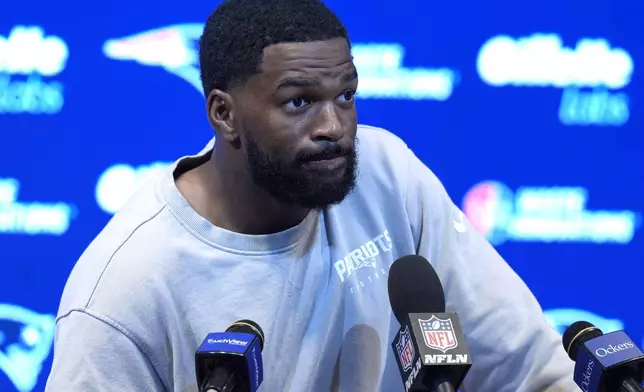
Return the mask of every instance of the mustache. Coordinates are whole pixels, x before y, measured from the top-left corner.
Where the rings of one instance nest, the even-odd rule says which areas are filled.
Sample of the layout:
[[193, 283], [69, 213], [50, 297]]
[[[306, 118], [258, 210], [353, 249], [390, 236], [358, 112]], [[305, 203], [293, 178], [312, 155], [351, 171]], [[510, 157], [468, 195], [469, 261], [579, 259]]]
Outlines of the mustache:
[[296, 159], [301, 162], [307, 162], [321, 160], [325, 160], [332, 159], [345, 156], [349, 156], [354, 153], [354, 146], [345, 147], [338, 143], [330, 142], [322, 142], [320, 148], [315, 150], [301, 151], [303, 152], [298, 153]]

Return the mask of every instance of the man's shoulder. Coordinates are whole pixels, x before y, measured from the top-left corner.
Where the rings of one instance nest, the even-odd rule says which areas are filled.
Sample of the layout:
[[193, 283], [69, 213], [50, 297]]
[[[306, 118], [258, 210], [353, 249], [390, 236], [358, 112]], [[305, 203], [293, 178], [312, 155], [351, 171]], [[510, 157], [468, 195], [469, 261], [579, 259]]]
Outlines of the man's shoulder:
[[384, 128], [363, 124], [359, 124], [358, 127], [357, 136], [360, 147], [366, 147], [370, 149], [376, 149], [383, 152], [387, 151], [391, 153], [401, 152], [407, 150], [407, 145], [399, 136]]
[[386, 129], [367, 125], [358, 125], [357, 144], [359, 163], [359, 171], [360, 177], [359, 184], [364, 187], [377, 186], [382, 189], [381, 186], [397, 188], [406, 184], [410, 151], [406, 143], [398, 136]]
[[[354, 212], [358, 207], [364, 216], [387, 214], [400, 215], [404, 209], [406, 188], [407, 188], [410, 150], [402, 139], [386, 129], [365, 125], [359, 125], [357, 136], [358, 165], [356, 186], [352, 193], [337, 207], [341, 209], [346, 208]], [[383, 200], [387, 203], [388, 207], [385, 212], [382, 208]]]
[[128, 290], [132, 290], [161, 271], [163, 260], [172, 257], [172, 241], [168, 241], [181, 226], [170, 212], [166, 204], [156, 196], [153, 187], [144, 186], [114, 215], [103, 229], [87, 247], [75, 264], [65, 286], [59, 309], [59, 317], [73, 310], [81, 310], [92, 307], [97, 301], [109, 300], [117, 302], [128, 298]]

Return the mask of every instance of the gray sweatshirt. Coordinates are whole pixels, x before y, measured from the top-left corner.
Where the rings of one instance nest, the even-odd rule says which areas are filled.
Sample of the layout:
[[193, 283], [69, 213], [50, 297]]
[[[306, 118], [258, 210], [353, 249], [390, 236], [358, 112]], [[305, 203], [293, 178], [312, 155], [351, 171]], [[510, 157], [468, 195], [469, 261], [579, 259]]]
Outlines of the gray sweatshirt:
[[263, 354], [265, 377], [261, 392], [350, 391], [403, 391], [403, 385], [390, 344], [400, 328], [390, 308], [387, 290], [387, 273], [391, 263], [403, 255], [418, 254], [428, 259], [438, 273], [445, 290], [447, 312], [457, 312], [474, 362], [462, 389], [468, 392], [577, 391], [572, 379], [573, 365], [561, 346], [560, 337], [547, 323], [538, 303], [524, 283], [455, 206], [439, 180], [398, 137], [382, 129], [360, 125], [359, 130], [359, 178], [355, 190], [342, 203], [322, 211], [312, 211], [298, 226], [271, 235], [243, 235], [216, 227], [193, 210], [174, 184], [173, 172], [187, 162], [202, 160], [214, 144], [214, 139], [197, 155], [183, 157], [142, 186], [82, 254], [67, 281], [57, 318], [53, 365], [46, 392], [136, 391], [197, 392], [194, 353], [208, 332], [224, 331], [234, 320], [253, 319], [265, 330], [266, 342]]

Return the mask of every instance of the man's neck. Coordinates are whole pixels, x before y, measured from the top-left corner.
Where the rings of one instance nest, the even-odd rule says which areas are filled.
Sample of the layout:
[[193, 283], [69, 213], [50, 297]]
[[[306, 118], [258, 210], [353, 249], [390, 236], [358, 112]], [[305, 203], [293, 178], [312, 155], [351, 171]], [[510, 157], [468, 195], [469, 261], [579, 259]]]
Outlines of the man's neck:
[[285, 204], [278, 201], [262, 189], [253, 183], [249, 173], [245, 170], [239, 169], [242, 165], [231, 164], [231, 159], [225, 151], [214, 151], [209, 161], [200, 166], [181, 175], [176, 181], [179, 190], [197, 212], [216, 226], [237, 233], [254, 235], [276, 233], [295, 226], [303, 220], [310, 210], [300, 207]]

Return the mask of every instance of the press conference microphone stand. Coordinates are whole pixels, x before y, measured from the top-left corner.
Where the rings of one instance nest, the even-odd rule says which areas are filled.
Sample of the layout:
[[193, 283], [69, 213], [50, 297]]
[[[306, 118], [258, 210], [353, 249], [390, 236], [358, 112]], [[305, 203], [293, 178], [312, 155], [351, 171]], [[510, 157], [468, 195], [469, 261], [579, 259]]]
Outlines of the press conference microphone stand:
[[263, 364], [261, 354], [264, 347], [264, 333], [259, 325], [251, 320], [237, 320], [225, 332], [208, 334], [195, 353], [195, 363], [198, 389], [202, 392], [256, 392], [263, 380]]
[[428, 391], [433, 392], [456, 392], [453, 386], [449, 380], [441, 378], [439, 379], [429, 379], [426, 377], [423, 381], [424, 384], [430, 386]]
[[238, 384], [234, 373], [225, 368], [216, 368], [212, 374], [207, 375], [207, 381], [203, 387], [204, 392], [230, 392], [234, 391]]
[[455, 392], [462, 383], [472, 364], [466, 340], [460, 327], [457, 313], [445, 313], [445, 296], [440, 278], [427, 259], [417, 255], [403, 256], [394, 262], [390, 268], [388, 279], [388, 290], [392, 310], [401, 327], [391, 346], [400, 371], [405, 392], [419, 391], [436, 392]]
[[644, 387], [643, 387], [632, 378], [627, 378], [622, 381], [621, 386], [621, 392], [644, 392]]
[[[574, 381], [583, 391], [592, 392], [644, 392], [644, 388], [641, 384], [644, 377], [644, 354], [624, 331], [617, 331], [605, 334], [593, 324], [586, 321], [577, 321], [567, 328], [562, 337], [562, 343], [570, 359], [575, 361]], [[600, 355], [600, 350], [604, 350], [604, 355]]]

